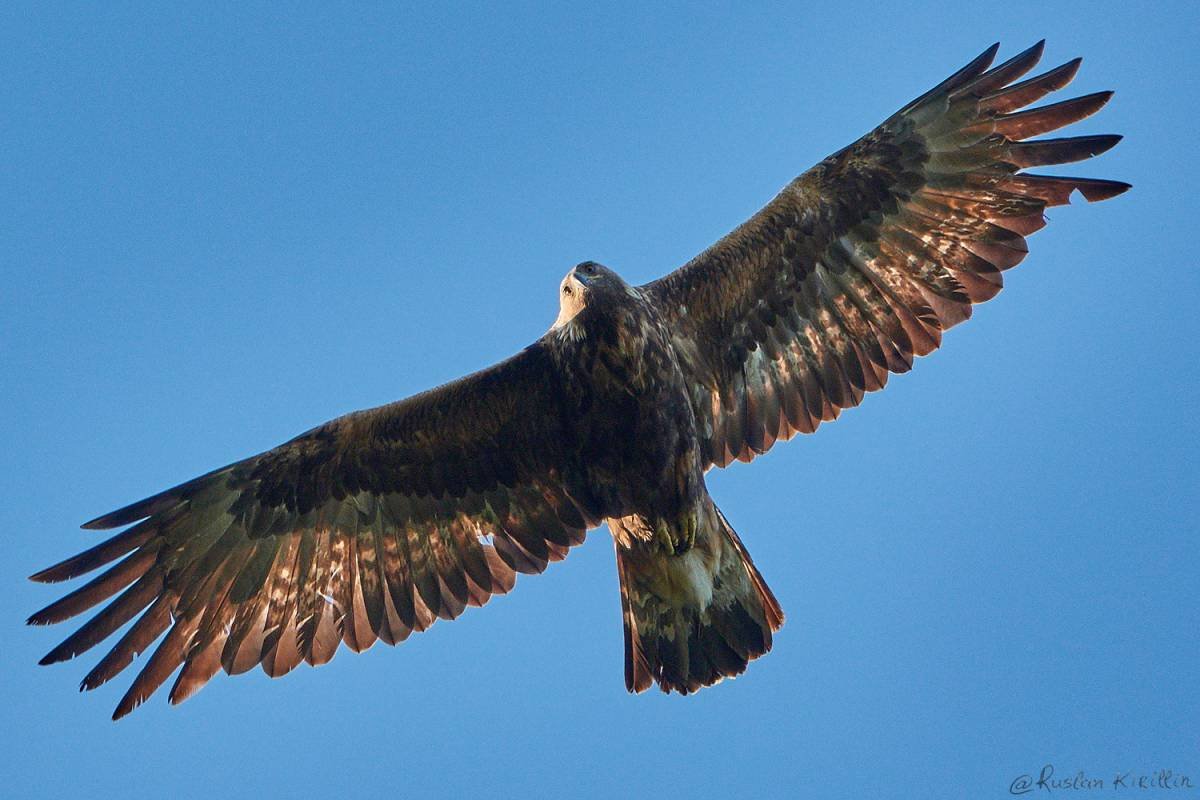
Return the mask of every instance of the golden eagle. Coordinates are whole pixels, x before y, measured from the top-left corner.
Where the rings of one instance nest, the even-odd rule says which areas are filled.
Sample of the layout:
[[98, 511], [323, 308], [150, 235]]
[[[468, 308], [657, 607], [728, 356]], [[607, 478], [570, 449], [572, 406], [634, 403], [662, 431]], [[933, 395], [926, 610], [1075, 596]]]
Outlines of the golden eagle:
[[118, 596], [41, 660], [45, 665], [76, 657], [137, 619], [81, 683], [89, 690], [111, 679], [166, 633], [113, 713], [117, 719], [138, 706], [180, 667], [169, 699], [176, 704], [196, 692], [221, 669], [233, 675], [259, 665], [270, 677], [331, 660], [341, 641], [357, 652], [380, 640], [392, 644], [512, 589], [516, 573], [539, 573], [584, 540], [586, 531], [607, 521], [615, 543], [624, 621], [626, 687], [638, 693], [652, 685], [686, 694], [743, 672], [749, 661], [767, 652], [784, 618], [780, 606], [704, 484], [707, 469], [753, 458], [799, 432], [810, 433], [940, 345], [942, 333], [1001, 290], [1003, 272], [1026, 256], [1026, 236], [1043, 227], [1045, 207], [1068, 203], [1073, 191], [1094, 202], [1125, 192], [1127, 183], [1026, 173], [1023, 168], [1079, 161], [1116, 145], [1118, 135], [1032, 139], [1100, 110], [1112, 93], [1103, 92], [1022, 110], [1073, 80], [1079, 59], [1023, 81], [1044, 50], [1040, 43], [991, 70], [997, 44], [862, 138], [803, 173], [748, 221], [677, 271], [638, 288], [594, 261], [576, 265], [560, 283], [560, 316], [545, 336], [503, 363], [406, 400], [341, 417], [264, 453], [237, 462], [89, 522], [86, 529], [127, 528], [108, 540], [31, 577], [44, 583], [71, 579], [122, 558], [104, 573], [29, 618], [32, 624], [58, 623]]

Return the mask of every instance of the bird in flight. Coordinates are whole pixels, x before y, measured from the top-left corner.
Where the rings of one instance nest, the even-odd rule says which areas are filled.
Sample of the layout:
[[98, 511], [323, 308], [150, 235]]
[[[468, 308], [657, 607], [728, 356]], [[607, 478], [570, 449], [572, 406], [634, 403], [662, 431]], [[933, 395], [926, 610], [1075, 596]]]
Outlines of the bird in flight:
[[626, 688], [639, 693], [652, 685], [686, 694], [740, 673], [769, 650], [784, 613], [736, 533], [706, 491], [705, 472], [756, 456], [798, 433], [811, 433], [938, 347], [943, 333], [1001, 290], [1003, 273], [1026, 256], [1026, 236], [1043, 227], [1046, 207], [1066, 204], [1075, 191], [1091, 202], [1126, 192], [1126, 182], [1032, 174], [1024, 169], [1079, 161], [1105, 152], [1120, 140], [1116, 135], [1031, 139], [1089, 116], [1109, 101], [1108, 91], [1027, 109], [1073, 80], [1079, 58], [1026, 80], [1043, 52], [1042, 42], [992, 69], [997, 44], [858, 140], [797, 177], [753, 217], [675, 272], [643, 286], [630, 286], [614, 271], [588, 260], [570, 270], [559, 286], [560, 314], [546, 335], [500, 364], [405, 400], [340, 417], [271, 450], [226, 466], [93, 520], [84, 529], [126, 528], [113, 537], [32, 576], [36, 582], [61, 582], [118, 563], [28, 619], [32, 625], [56, 624], [116, 597], [40, 661], [45, 665], [77, 657], [135, 620], [81, 683], [92, 690], [116, 676], [162, 637], [112, 715], [126, 716], [178, 670], [169, 701], [185, 701], [221, 670], [234, 675], [258, 666], [271, 677], [331, 660], [342, 641], [355, 652], [381, 641], [393, 644], [513, 589], [516, 573], [539, 573], [583, 542], [587, 531], [606, 522], [615, 545], [623, 614]]

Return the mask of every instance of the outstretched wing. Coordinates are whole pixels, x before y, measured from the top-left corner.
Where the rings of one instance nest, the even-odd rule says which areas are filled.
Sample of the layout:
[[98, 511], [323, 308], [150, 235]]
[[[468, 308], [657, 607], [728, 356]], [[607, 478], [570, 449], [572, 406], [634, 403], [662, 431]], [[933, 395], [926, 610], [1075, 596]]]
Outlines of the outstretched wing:
[[332, 658], [341, 640], [358, 652], [380, 639], [392, 645], [513, 587], [516, 572], [538, 573], [581, 541], [598, 519], [572, 489], [572, 459], [562, 425], [557, 374], [544, 344], [538, 343], [499, 365], [405, 401], [341, 417], [267, 452], [216, 471], [90, 522], [85, 528], [109, 528], [136, 523], [112, 539], [31, 577], [45, 583], [73, 578], [126, 556], [106, 573], [29, 618], [34, 625], [60, 622], [125, 591], [43, 659], [42, 664], [67, 660], [95, 646], [137, 615], [142, 615], [83, 681], [82, 688], [93, 689], [115, 676], [166, 631], [166, 635], [113, 714], [118, 719], [146, 699], [182, 664], [169, 699], [179, 703], [203, 686], [221, 668], [232, 675], [259, 665], [272, 677], [283, 675], [305, 660], [316, 666]]
[[809, 432], [884, 385], [890, 372], [907, 372], [916, 357], [939, 346], [942, 332], [970, 316], [972, 307], [1001, 291], [1003, 273], [1026, 255], [1025, 236], [1043, 227], [1045, 207], [1067, 203], [1076, 189], [1090, 202], [1113, 197], [1130, 187], [1121, 182], [1028, 174], [1022, 168], [1082, 160], [1110, 149], [1121, 137], [1106, 135], [1024, 141], [1091, 115], [1106, 103], [1112, 92], [1103, 92], [1028, 110], [1018, 111], [1071, 82], [1080, 59], [1016, 84], [1039, 61], [1044, 43], [987, 72], [998, 44], [859, 140], [802, 174], [751, 219], [683, 267], [642, 289], [669, 320], [693, 387], [693, 404], [702, 429], [707, 463], [723, 466], [736, 459], [747, 461], [798, 432]]

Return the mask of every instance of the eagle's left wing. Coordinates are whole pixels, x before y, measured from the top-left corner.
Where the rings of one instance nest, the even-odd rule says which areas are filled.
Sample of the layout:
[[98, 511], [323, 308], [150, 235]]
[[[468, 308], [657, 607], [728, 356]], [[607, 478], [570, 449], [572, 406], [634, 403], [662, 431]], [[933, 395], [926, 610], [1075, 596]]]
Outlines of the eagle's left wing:
[[45, 583], [67, 580], [116, 562], [115, 566], [29, 618], [32, 624], [58, 623], [108, 601], [107, 605], [42, 660], [43, 665], [70, 659], [101, 643], [137, 618], [82, 682], [90, 690], [112, 678], [163, 637], [113, 714], [129, 714], [179, 668], [170, 701], [187, 699], [222, 669], [233, 675], [259, 665], [271, 678], [283, 675], [304, 661], [316, 666], [330, 660], [342, 641], [357, 652], [380, 640], [392, 644], [512, 589], [516, 572], [539, 573], [584, 539], [586, 529], [600, 522], [582, 482], [562, 411], [560, 379], [544, 339], [498, 365], [405, 400], [338, 418], [282, 445], [93, 520], [84, 527], [106, 529], [133, 524], [113, 537], [32, 577]]
[[1042, 227], [1045, 207], [1064, 204], [1077, 189], [1089, 202], [1109, 198], [1130, 188], [1121, 182], [1028, 174], [1022, 168], [1082, 160], [1110, 149], [1120, 136], [1092, 136], [1024, 141], [1089, 116], [1108, 102], [1108, 91], [1024, 111], [1019, 110], [1071, 82], [1080, 59], [1014, 84], [1039, 61], [1042, 43], [988, 72], [998, 44], [858, 141], [799, 176], [754, 217], [679, 270], [642, 288], [671, 324], [677, 349], [693, 382], [692, 395], [708, 464], [725, 465], [736, 459], [747, 461], [798, 432], [809, 432], [884, 385], [890, 372], [907, 372], [915, 356], [927, 354], [940, 344], [941, 332], [970, 316], [972, 305], [992, 298], [1002, 286], [1001, 271], [1016, 265], [1026, 254], [1025, 236]]

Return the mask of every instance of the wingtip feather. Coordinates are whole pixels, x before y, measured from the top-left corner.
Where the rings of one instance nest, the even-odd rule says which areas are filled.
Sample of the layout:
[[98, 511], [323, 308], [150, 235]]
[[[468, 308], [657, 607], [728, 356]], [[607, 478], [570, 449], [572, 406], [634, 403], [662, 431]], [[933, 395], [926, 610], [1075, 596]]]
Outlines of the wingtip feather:
[[105, 530], [110, 529], [146, 518], [150, 514], [143, 514], [139, 516], [129, 518], [122, 521], [129, 513], [127, 508], [108, 513], [83, 523], [80, 528], [84, 530]]
[[27, 580], [38, 583], [49, 583], [60, 582], [61, 579], [55, 579], [52, 577], [55, 567], [49, 567], [28, 576]]
[[1105, 181], [1091, 184], [1080, 185], [1077, 189], [1087, 202], [1100, 202], [1120, 195], [1132, 188], [1132, 184], [1121, 181]]

